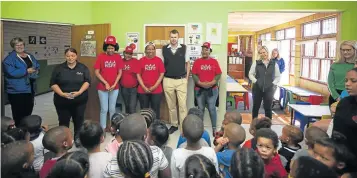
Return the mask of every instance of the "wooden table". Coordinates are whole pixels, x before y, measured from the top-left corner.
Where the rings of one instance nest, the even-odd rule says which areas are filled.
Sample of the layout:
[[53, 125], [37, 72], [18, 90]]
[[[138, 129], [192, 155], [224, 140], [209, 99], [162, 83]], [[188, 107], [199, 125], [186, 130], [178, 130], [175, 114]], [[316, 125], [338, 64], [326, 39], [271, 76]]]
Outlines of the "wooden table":
[[299, 87], [291, 86], [280, 86], [278, 87], [284, 88], [289, 91], [290, 91], [294, 94], [301, 98], [302, 97], [308, 97], [313, 95], [314, 96], [321, 96], [321, 94], [307, 90]]
[[288, 106], [292, 109], [291, 116], [291, 125], [293, 125], [294, 115], [296, 111], [300, 113], [305, 117], [302, 119], [306, 119], [307, 123], [307, 127], [309, 126], [309, 122], [311, 118], [320, 118], [324, 115], [331, 115], [330, 109], [329, 106], [313, 105], [302, 105], [292, 104], [288, 104]]

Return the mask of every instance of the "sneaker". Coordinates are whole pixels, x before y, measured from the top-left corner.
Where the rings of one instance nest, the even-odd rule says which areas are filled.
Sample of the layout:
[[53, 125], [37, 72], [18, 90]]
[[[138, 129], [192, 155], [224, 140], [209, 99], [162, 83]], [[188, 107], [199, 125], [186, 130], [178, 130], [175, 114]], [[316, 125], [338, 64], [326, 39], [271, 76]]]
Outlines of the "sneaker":
[[178, 130], [178, 127], [171, 126], [169, 130], [170, 135], [171, 134]]

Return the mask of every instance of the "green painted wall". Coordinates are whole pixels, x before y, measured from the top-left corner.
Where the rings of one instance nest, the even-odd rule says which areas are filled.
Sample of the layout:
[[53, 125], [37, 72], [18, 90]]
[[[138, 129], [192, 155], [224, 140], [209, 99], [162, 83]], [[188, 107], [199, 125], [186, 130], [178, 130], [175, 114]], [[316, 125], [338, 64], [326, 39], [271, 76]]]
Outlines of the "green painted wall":
[[92, 2], [70, 2], [48, 1], [44, 2], [18, 1], [6, 1], [2, 2], [1, 9], [1, 18], [21, 19], [39, 21], [57, 22], [79, 24], [92, 24]]

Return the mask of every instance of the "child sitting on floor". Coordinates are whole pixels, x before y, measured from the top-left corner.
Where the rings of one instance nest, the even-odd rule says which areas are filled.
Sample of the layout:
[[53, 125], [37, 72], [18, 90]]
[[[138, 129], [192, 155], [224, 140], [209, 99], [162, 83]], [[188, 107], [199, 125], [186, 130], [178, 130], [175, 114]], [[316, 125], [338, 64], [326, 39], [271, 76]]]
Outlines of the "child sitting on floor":
[[303, 156], [299, 158], [293, 163], [289, 177], [294, 178], [338, 178], [336, 173], [325, 165], [318, 161], [313, 158], [305, 156]]
[[11, 129], [16, 127], [15, 125], [15, 121], [11, 118], [6, 116], [2, 116], [1, 119], [1, 132], [4, 132]]
[[272, 122], [270, 118], [266, 117], [261, 117], [263, 118], [257, 118], [253, 119], [250, 125], [249, 131], [253, 138], [249, 140], [244, 143], [243, 147], [247, 148], [251, 148], [255, 150], [256, 148], [256, 142], [255, 135], [258, 130], [262, 128], [271, 128]]
[[[244, 128], [242, 126], [235, 123], [230, 123], [225, 126], [223, 138], [216, 140], [219, 144], [215, 147], [215, 149], [217, 156], [218, 164], [223, 166], [223, 172], [222, 172], [225, 178], [231, 178], [231, 176], [229, 172], [232, 156], [236, 150], [237, 151], [240, 147], [240, 146], [245, 140], [246, 135], [245, 132]], [[222, 152], [218, 152], [225, 147], [226, 147]]]
[[[210, 136], [207, 130], [204, 130], [204, 131], [200, 140], [201, 147], [202, 146], [211, 146], [211, 143]], [[204, 115], [202, 111], [200, 109], [196, 108], [192, 108], [188, 110], [188, 115], [192, 114], [197, 116], [201, 119], [204, 120]], [[183, 148], [187, 145], [186, 138], [183, 137], [182, 134], [180, 134], [177, 145], [177, 148]]]
[[67, 127], [63, 126], [59, 126], [51, 129], [46, 132], [44, 136], [42, 141], [44, 148], [56, 154], [56, 157], [50, 159], [45, 162], [44, 162], [43, 166], [40, 171], [40, 178], [46, 178], [53, 166], [56, 164], [57, 160], [67, 153], [68, 150], [72, 148], [74, 141], [73, 136], [70, 129]]
[[242, 117], [240, 113], [238, 111], [234, 110], [232, 111], [227, 111], [224, 116], [224, 120], [222, 122], [222, 126], [220, 131], [216, 132], [214, 142], [213, 142], [216, 147], [217, 143], [218, 145], [217, 140], [218, 139], [223, 136], [224, 132], [224, 129], [227, 124], [231, 123], [235, 123], [239, 125], [243, 124], [242, 123]]
[[109, 142], [105, 148], [105, 151], [112, 154], [114, 156], [116, 156], [117, 153], [120, 145], [122, 142], [122, 140], [120, 136], [120, 129], [119, 131], [120, 125], [121, 123], [126, 116], [125, 114], [120, 113], [116, 113], [112, 116], [111, 123], [111, 133], [114, 138]]
[[26, 141], [24, 140], [20, 140], [22, 141], [17, 141], [4, 145], [1, 146], [1, 177], [6, 178], [37, 178], [38, 174], [33, 170], [32, 164], [34, 160], [34, 148], [31, 142]]
[[278, 178], [287, 178], [288, 176], [287, 172], [282, 164], [279, 154], [277, 153], [277, 149], [279, 144], [279, 140], [278, 136], [272, 129], [268, 128], [264, 128], [257, 130], [256, 134], [257, 146], [257, 151], [260, 156], [263, 160], [265, 165], [265, 178], [269, 178], [273, 177]]
[[294, 161], [295, 160], [302, 156], [312, 156], [312, 152], [313, 144], [314, 144], [316, 140], [323, 138], [328, 138], [328, 134], [318, 127], [312, 126], [311, 126], [305, 130], [305, 144], [307, 145], [307, 149], [301, 149], [296, 152], [291, 160], [290, 165], [290, 169]]
[[200, 141], [204, 128], [203, 121], [195, 115], [189, 115], [185, 117], [185, 118], [182, 124], [183, 135], [187, 140], [187, 146], [184, 148], [179, 148], [173, 151], [171, 159], [171, 173], [173, 178], [181, 178], [185, 177], [185, 162], [188, 157], [195, 154], [200, 154], [205, 156], [212, 161], [216, 168], [217, 173], [218, 171], [218, 164], [216, 154], [213, 148], [209, 147], [202, 147], [199, 143], [199, 139]]
[[1, 132], [1, 144], [4, 145], [17, 141], [23, 140], [30, 141], [30, 135], [25, 129], [19, 128], [15, 128], [8, 130], [4, 132]]
[[301, 149], [301, 146], [298, 144], [303, 141], [304, 137], [303, 138], [303, 133], [300, 129], [300, 128], [295, 126], [289, 125], [285, 125], [282, 130], [282, 134], [279, 138], [282, 144], [281, 147], [278, 152], [280, 155], [284, 156], [287, 161], [285, 168], [287, 172], [290, 172], [290, 164], [291, 160], [297, 151]]
[[241, 148], [233, 154], [231, 163], [230, 168], [230, 173], [233, 178], [264, 178], [264, 163], [263, 161], [257, 153], [257, 152], [250, 148]]
[[42, 123], [42, 119], [40, 116], [36, 115], [29, 115], [31, 116], [24, 117], [21, 121], [19, 127], [26, 129], [29, 132], [30, 136], [30, 140], [34, 147], [35, 153], [35, 159], [33, 163], [34, 168], [36, 172], [40, 171], [43, 165], [44, 161], [44, 154], [49, 150], [45, 150], [43, 145], [42, 142], [45, 132], [45, 130], [41, 127]]
[[203, 155], [199, 154], [194, 154], [187, 158], [185, 164], [185, 173], [184, 177], [187, 178], [221, 178], [216, 170], [215, 166], [210, 159], [209, 159]]

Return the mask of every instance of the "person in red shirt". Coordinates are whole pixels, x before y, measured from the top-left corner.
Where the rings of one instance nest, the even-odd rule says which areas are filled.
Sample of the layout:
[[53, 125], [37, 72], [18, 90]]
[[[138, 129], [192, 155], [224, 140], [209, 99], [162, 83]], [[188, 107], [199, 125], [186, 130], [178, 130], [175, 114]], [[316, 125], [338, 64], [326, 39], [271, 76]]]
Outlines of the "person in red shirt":
[[268, 128], [260, 128], [256, 133], [257, 145], [256, 143], [257, 148], [256, 150], [257, 152], [263, 160], [265, 167], [264, 165], [265, 171], [265, 178], [287, 178], [288, 176], [287, 172], [282, 164], [279, 154], [277, 152], [277, 148], [279, 144], [279, 140], [278, 136], [272, 129]]
[[98, 94], [99, 96], [101, 109], [100, 114], [100, 123], [102, 128], [109, 132], [111, 127], [107, 127], [107, 114], [109, 108], [110, 118], [111, 118], [115, 112], [116, 103], [119, 91], [119, 87], [118, 83], [122, 75], [123, 61], [119, 54], [114, 52], [119, 50], [119, 46], [114, 36], [107, 36], [103, 45], [103, 49], [105, 52], [98, 55], [96, 62], [94, 66], [96, 76], [100, 81], [97, 86]]
[[133, 50], [133, 48], [129, 46], [128, 45], [125, 49], [124, 54], [124, 66], [121, 79], [120, 81], [121, 91], [122, 96], [124, 101], [126, 113], [128, 114], [132, 114], [136, 112], [137, 98], [137, 90], [138, 84], [137, 75], [140, 71], [139, 62], [136, 58], [132, 58]]
[[139, 84], [138, 91], [140, 105], [142, 109], [151, 107], [155, 111], [156, 115], [156, 119], [160, 119], [160, 105], [163, 93], [162, 81], [165, 71], [164, 65], [162, 59], [156, 56], [156, 49], [154, 43], [148, 43], [145, 48], [145, 52], [146, 56], [140, 59], [140, 70], [137, 76]]
[[205, 42], [202, 47], [202, 51], [201, 53], [202, 57], [196, 60], [193, 65], [192, 72], [192, 76], [195, 83], [195, 96], [198, 104], [198, 108], [204, 112], [206, 104], [207, 104], [211, 120], [212, 127], [213, 131], [213, 135], [215, 135], [216, 129], [216, 125], [217, 117], [216, 108], [215, 104], [218, 97], [218, 89], [217, 84], [221, 76], [222, 72], [217, 60], [210, 57], [210, 53], [212, 52], [211, 43]]

